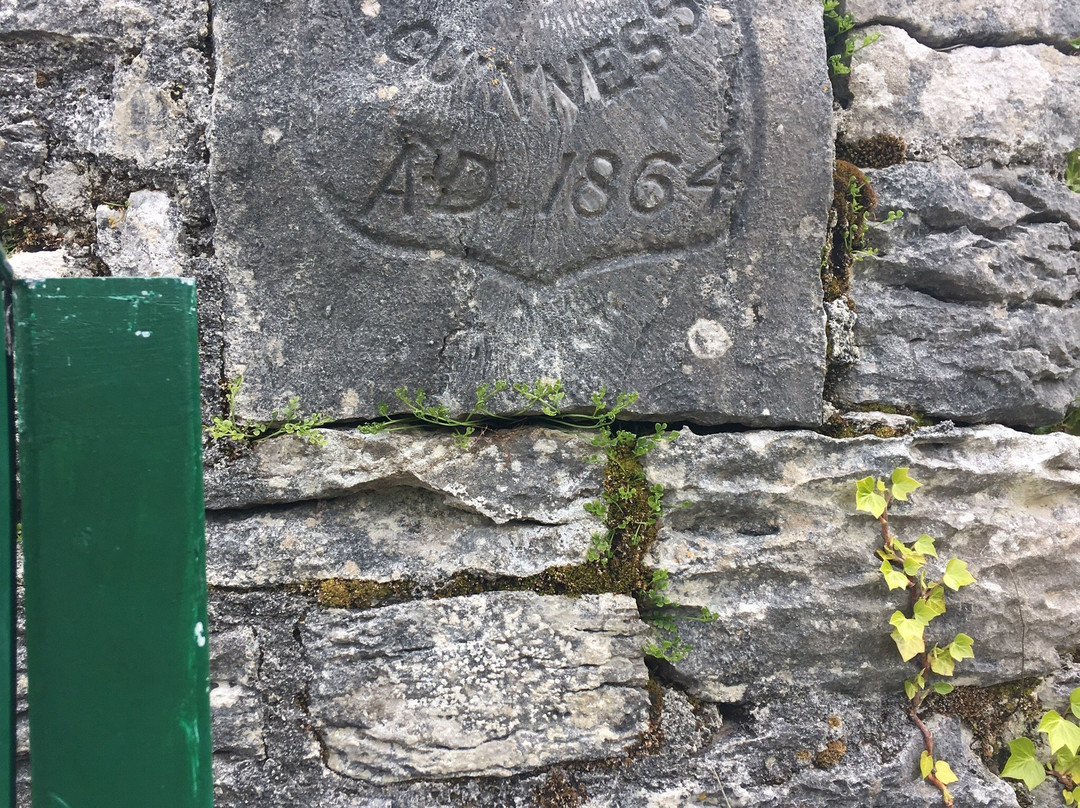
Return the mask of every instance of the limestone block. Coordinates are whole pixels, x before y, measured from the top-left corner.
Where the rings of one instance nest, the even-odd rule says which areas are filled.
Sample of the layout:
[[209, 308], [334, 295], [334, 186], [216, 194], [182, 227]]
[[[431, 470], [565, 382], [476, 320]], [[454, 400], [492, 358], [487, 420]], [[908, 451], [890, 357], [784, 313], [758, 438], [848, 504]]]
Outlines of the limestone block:
[[623, 596], [543, 597], [530, 593], [489, 593], [470, 597], [408, 603], [362, 612], [329, 610], [309, 615], [301, 627], [305, 649], [314, 671], [310, 691], [311, 722], [325, 744], [328, 766], [336, 772], [371, 782], [389, 783], [421, 778], [511, 775], [554, 762], [605, 757], [621, 753], [647, 726], [649, 703], [641, 646], [647, 629], [638, 619], [634, 600]]
[[422, 388], [465, 409], [479, 380], [561, 378], [568, 392], [567, 405], [585, 405], [598, 385], [641, 393], [636, 413], [704, 422], [818, 423], [825, 345], [818, 262], [829, 194], [833, 137], [819, 5], [805, 0], [756, 3], [606, 0], [568, 6], [532, 0], [510, 10], [494, 0], [349, 4], [292, 0], [268, 15], [261, 0], [226, 0], [215, 5], [216, 78], [212, 152], [217, 254], [228, 268], [226, 373], [246, 375], [239, 406], [243, 415], [267, 415], [282, 395], [294, 395], [337, 418], [372, 417], [397, 387]]

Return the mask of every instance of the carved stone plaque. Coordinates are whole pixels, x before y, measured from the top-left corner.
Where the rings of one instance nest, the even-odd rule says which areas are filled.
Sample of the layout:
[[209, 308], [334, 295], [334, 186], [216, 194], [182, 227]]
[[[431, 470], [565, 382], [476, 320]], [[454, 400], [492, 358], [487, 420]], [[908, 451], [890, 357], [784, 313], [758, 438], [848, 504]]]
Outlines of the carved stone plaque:
[[830, 104], [821, 43], [820, 10], [776, 0], [754, 5], [677, 0], [294, 0], [269, 11], [261, 0], [222, 0], [215, 14], [218, 48], [212, 145], [218, 250], [227, 270], [226, 373], [244, 373], [241, 411], [262, 415], [291, 395], [339, 418], [371, 417], [396, 387], [420, 388], [466, 406], [478, 381], [562, 378], [571, 403], [583, 403], [597, 386], [640, 392], [637, 413], [706, 422], [813, 423], [819, 418], [825, 340], [817, 270], [830, 184]]

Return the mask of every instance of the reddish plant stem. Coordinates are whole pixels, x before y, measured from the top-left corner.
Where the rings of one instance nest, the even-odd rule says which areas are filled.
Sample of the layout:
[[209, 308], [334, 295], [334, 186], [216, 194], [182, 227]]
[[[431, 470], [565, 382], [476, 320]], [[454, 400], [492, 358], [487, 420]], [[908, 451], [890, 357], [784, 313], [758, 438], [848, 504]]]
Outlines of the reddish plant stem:
[[[909, 704], [909, 716], [912, 722], [919, 730], [923, 738], [925, 748], [932, 761], [934, 760], [934, 745], [932, 733], [917, 713], [922, 703], [923, 697], [923, 692], [920, 688]], [[892, 551], [893, 539], [888, 528], [888, 506], [891, 502], [891, 495], [886, 495], [886, 507], [878, 520], [880, 525], [883, 544], [886, 550]], [[940, 781], [933, 771], [924, 778], [941, 791], [944, 805], [948, 808], [953, 808], [954, 804], [945, 784]], [[917, 584], [909, 577], [908, 592], [912, 606], [918, 600], [919, 596]], [[924, 681], [930, 667], [928, 656], [924, 650], [919, 656]]]
[[1048, 773], [1056, 779], [1063, 786], [1067, 789], [1074, 789], [1077, 785], [1073, 778], [1068, 775], [1052, 769]]

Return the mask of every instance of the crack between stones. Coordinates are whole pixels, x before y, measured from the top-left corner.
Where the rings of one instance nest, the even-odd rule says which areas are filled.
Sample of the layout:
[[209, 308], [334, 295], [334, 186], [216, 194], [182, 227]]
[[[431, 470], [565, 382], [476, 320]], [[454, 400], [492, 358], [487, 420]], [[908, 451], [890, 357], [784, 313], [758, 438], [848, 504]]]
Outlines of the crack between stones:
[[853, 34], [871, 26], [893, 27], [902, 30], [918, 43], [937, 52], [946, 52], [962, 47], [993, 49], [1026, 45], [1046, 45], [1066, 55], [1074, 54], [1074, 50], [1066, 44], [1057, 42], [1049, 38], [1010, 36], [990, 36], [968, 39], [962, 38], [937, 40], [937, 44], [934, 44], [935, 39], [918, 30], [912, 23], [896, 17], [880, 16], [858, 23], [852, 30]]

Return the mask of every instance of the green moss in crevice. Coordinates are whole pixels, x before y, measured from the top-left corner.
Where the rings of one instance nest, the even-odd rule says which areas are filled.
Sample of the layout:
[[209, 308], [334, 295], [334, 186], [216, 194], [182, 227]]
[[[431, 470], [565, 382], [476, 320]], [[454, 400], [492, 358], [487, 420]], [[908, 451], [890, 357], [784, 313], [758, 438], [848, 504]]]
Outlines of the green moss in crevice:
[[1038, 720], [1042, 713], [1041, 706], [1035, 695], [1039, 682], [1038, 678], [1033, 677], [984, 688], [969, 686], [957, 687], [948, 695], [935, 695], [927, 701], [927, 709], [936, 713], [960, 718], [971, 727], [975, 741], [972, 748], [987, 761], [996, 760], [999, 766], [1003, 764], [1008, 751], [1007, 739], [1002, 736], [1005, 724], [1018, 713], [1022, 713], [1032, 721]]
[[[865, 247], [866, 219], [877, 205], [877, 198], [865, 175], [852, 163], [842, 160], [836, 160], [834, 169], [833, 184], [833, 200], [829, 218], [830, 227], [822, 257], [821, 276], [825, 301], [829, 302], [846, 297], [850, 291], [852, 266], [854, 262], [854, 251]], [[858, 207], [853, 204], [853, 198]]]
[[861, 168], [878, 169], [907, 162], [907, 146], [904, 140], [898, 136], [886, 134], [878, 134], [871, 137], [849, 142], [840, 137], [837, 141], [836, 152], [838, 158]]

